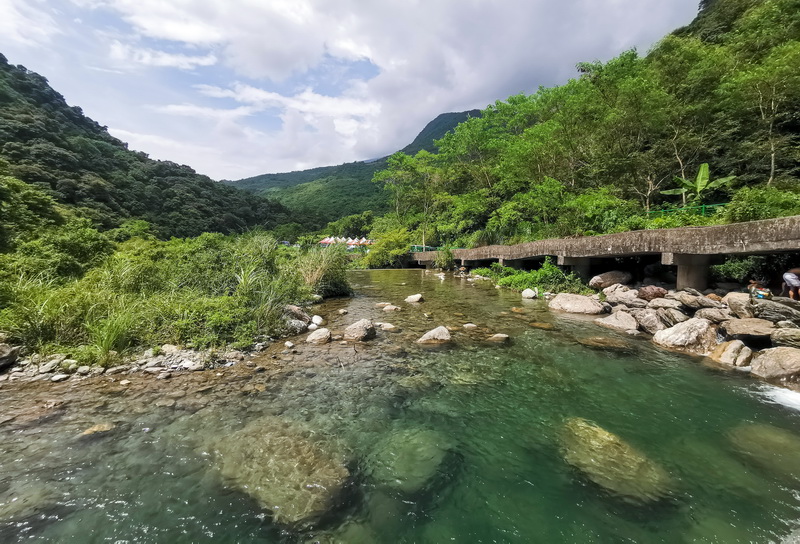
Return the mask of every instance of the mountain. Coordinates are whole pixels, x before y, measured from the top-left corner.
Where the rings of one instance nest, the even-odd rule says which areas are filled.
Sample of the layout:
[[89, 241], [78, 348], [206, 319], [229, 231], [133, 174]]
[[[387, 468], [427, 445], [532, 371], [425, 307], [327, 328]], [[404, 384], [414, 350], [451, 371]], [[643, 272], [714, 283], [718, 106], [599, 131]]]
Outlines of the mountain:
[[[261, 175], [234, 181], [224, 181], [223, 183], [277, 200], [291, 210], [298, 220], [307, 228], [321, 228], [327, 223], [345, 216], [369, 210], [379, 213], [386, 211], [388, 202], [385, 192], [378, 186], [372, 183], [372, 178], [375, 173], [387, 167], [386, 157], [375, 160], [356, 162], [292, 172]], [[440, 139], [468, 118], [481, 116], [480, 110], [461, 111], [441, 114], [427, 124], [412, 142], [400, 151], [412, 155], [422, 150], [435, 152], [434, 141]]]
[[0, 54], [0, 175], [10, 175], [43, 190], [57, 201], [68, 206], [77, 214], [89, 218], [100, 228], [112, 228], [129, 219], [143, 219], [151, 223], [159, 236], [164, 238], [193, 236], [205, 232], [235, 232], [258, 226], [269, 228], [289, 220], [289, 213], [282, 205], [214, 181], [188, 167], [171, 162], [151, 160], [146, 154], [129, 150], [126, 144], [110, 135], [105, 127], [85, 116], [79, 107], [69, 106], [61, 95], [50, 87], [46, 79], [22, 66], [13, 66]]

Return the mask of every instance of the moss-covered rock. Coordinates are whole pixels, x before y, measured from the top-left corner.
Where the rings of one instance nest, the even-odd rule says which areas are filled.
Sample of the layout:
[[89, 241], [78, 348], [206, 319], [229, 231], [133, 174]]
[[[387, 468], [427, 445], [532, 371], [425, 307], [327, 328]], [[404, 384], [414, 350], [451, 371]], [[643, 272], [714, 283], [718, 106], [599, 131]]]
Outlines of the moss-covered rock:
[[417, 493], [438, 477], [443, 464], [450, 449], [450, 444], [446, 437], [432, 430], [415, 428], [394, 431], [376, 445], [368, 460], [369, 472], [372, 478], [378, 485], [409, 494]]
[[609, 492], [633, 503], [646, 503], [656, 501], [668, 496], [671, 485], [671, 478], [665, 470], [619, 437], [582, 418], [570, 418], [565, 424], [560, 434], [562, 453], [566, 462], [581, 471], [584, 476]]

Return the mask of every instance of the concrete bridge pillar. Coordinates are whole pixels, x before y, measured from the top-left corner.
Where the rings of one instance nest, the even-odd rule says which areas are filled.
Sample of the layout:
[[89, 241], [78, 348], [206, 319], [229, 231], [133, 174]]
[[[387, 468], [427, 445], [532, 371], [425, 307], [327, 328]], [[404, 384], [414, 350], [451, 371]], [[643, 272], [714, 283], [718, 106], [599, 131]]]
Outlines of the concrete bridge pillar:
[[561, 266], [569, 266], [574, 273], [583, 281], [587, 281], [591, 278], [590, 273], [591, 258], [587, 257], [575, 257], [557, 256], [557, 264]]
[[679, 290], [689, 287], [701, 291], [707, 288], [708, 282], [710, 259], [710, 255], [694, 254], [684, 254], [662, 253], [662, 264], [667, 265], [673, 265], [677, 266], [677, 283], [676, 288]]
[[518, 259], [508, 259], [500, 258], [499, 263], [503, 266], [512, 268], [520, 271], [523, 267], [522, 260]]

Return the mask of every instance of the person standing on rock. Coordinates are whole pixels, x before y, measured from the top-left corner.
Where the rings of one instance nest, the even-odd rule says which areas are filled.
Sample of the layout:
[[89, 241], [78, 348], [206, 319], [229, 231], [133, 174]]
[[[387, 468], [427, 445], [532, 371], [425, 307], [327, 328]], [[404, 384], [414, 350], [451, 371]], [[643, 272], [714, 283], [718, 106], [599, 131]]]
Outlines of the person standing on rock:
[[784, 273], [783, 279], [789, 292], [789, 297], [794, 300], [800, 300], [800, 268], [793, 268]]

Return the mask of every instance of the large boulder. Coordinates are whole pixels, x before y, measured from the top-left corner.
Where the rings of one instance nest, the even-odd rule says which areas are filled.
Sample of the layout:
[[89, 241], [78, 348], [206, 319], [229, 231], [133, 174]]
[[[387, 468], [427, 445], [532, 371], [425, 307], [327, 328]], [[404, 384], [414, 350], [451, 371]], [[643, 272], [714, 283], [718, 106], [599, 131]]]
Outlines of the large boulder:
[[746, 293], [732, 292], [723, 297], [722, 302], [727, 305], [731, 312], [737, 317], [742, 319], [755, 317], [754, 316], [751, 305], [750, 295]]
[[694, 317], [702, 318], [718, 324], [730, 320], [734, 318], [730, 311], [724, 308], [701, 308], [695, 313]]
[[652, 299], [648, 302], [646, 307], [649, 309], [672, 309], [681, 310], [685, 307], [683, 305], [680, 301], [674, 299], [666, 298], [655, 298], [657, 299]]
[[645, 308], [648, 302], [638, 297], [638, 292], [636, 289], [632, 289], [620, 284], [616, 284], [602, 290], [606, 297], [606, 301], [611, 304], [621, 304], [633, 308]]
[[793, 433], [770, 425], [753, 423], [744, 423], [727, 432], [727, 437], [736, 452], [749, 462], [766, 471], [783, 479], [787, 478], [800, 479], [800, 437]]
[[596, 289], [604, 289], [615, 284], [626, 284], [630, 282], [633, 276], [630, 273], [622, 271], [611, 271], [592, 277], [589, 282], [589, 286]]
[[637, 330], [638, 326], [637, 320], [631, 315], [624, 311], [617, 311], [606, 317], [595, 319], [595, 323], [602, 326], [623, 331], [633, 330]]
[[286, 328], [288, 333], [294, 335], [301, 334], [307, 330], [308, 330], [308, 324], [301, 320], [297, 319], [286, 319]]
[[619, 437], [582, 418], [570, 418], [565, 424], [560, 434], [562, 453], [566, 462], [581, 471], [584, 476], [607, 491], [627, 501], [640, 504], [656, 501], [669, 495], [672, 480], [664, 469]]
[[774, 347], [789, 347], [800, 348], [800, 329], [784, 328], [779, 328], [772, 331], [770, 336], [772, 345]]
[[379, 486], [410, 495], [421, 491], [433, 483], [442, 473], [442, 466], [451, 447], [446, 437], [432, 430], [415, 428], [394, 431], [378, 443], [367, 459], [368, 473]]
[[333, 453], [317, 440], [313, 432], [302, 428], [297, 424], [274, 417], [265, 417], [253, 421], [241, 430], [223, 438], [213, 445], [215, 465], [226, 482], [254, 498], [264, 508], [272, 511], [276, 523], [297, 527], [311, 524], [318, 520], [334, 505], [349, 475], [342, 458]]
[[344, 340], [363, 341], [371, 339], [376, 336], [376, 330], [371, 320], [367, 319], [362, 319], [347, 327], [344, 332]]
[[638, 289], [638, 297], [646, 301], [651, 301], [655, 299], [662, 298], [666, 296], [668, 292], [667, 290], [661, 287], [654, 285], [648, 285], [642, 287]]
[[696, 354], [706, 355], [716, 344], [716, 332], [710, 321], [699, 318], [693, 318], [666, 329], [659, 331], [654, 335], [653, 340], [656, 344], [669, 348]]
[[13, 347], [7, 344], [2, 343], [0, 346], [0, 372], [14, 365], [18, 358], [20, 350], [20, 346], [15, 346]]
[[755, 317], [767, 320], [776, 323], [783, 321], [789, 321], [800, 326], [800, 310], [796, 309], [797, 304], [787, 299], [777, 299], [771, 300], [760, 299], [752, 301], [752, 312]]
[[751, 366], [751, 373], [756, 376], [766, 379], [784, 379], [793, 377], [800, 374], [800, 349], [791, 347], [778, 347], [761, 351], [754, 357]]
[[312, 322], [312, 317], [301, 308], [295, 305], [286, 305], [284, 308], [284, 314], [290, 319], [294, 319], [302, 321], [303, 323], [307, 325]]
[[703, 308], [721, 308], [723, 307], [722, 303], [713, 300], [693, 290], [689, 291], [684, 290], [668, 294], [667, 297], [678, 301], [686, 307], [692, 309], [697, 310]]
[[631, 314], [637, 322], [639, 328], [650, 334], [654, 334], [659, 331], [667, 328], [672, 324], [667, 325], [661, 317], [658, 310], [650, 309], [636, 309], [631, 311]]
[[746, 346], [741, 340], [733, 340], [719, 344], [709, 356], [713, 360], [718, 363], [730, 366], [745, 366], [749, 365], [752, 358], [752, 350]]
[[450, 331], [444, 326], [440, 326], [424, 334], [421, 338], [417, 340], [417, 343], [428, 344], [446, 343], [451, 341]]
[[306, 343], [317, 344], [319, 345], [328, 343], [331, 339], [331, 333], [329, 329], [325, 328], [318, 328], [309, 334], [306, 339]]
[[605, 312], [604, 306], [598, 301], [590, 297], [576, 294], [560, 293], [553, 298], [549, 303], [549, 309], [572, 313], [589, 314], [600, 314]]
[[766, 320], [755, 318], [747, 318], [745, 319], [734, 319], [724, 322], [720, 328], [729, 339], [749, 340], [764, 340], [769, 337], [775, 328], [772, 322]]
[[657, 311], [660, 317], [665, 324], [669, 327], [676, 325], [676, 324], [684, 322], [690, 319], [690, 317], [684, 313], [677, 309], [667, 308], [659, 308]]
[[533, 289], [527, 288], [529, 289], [524, 289], [521, 294], [522, 299], [533, 299], [538, 298], [538, 289]]

